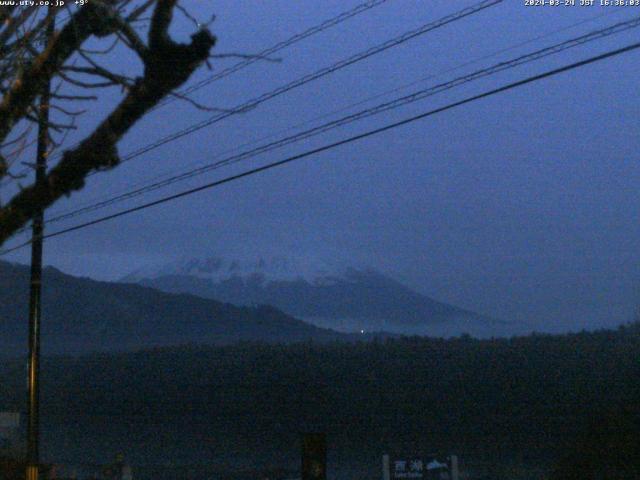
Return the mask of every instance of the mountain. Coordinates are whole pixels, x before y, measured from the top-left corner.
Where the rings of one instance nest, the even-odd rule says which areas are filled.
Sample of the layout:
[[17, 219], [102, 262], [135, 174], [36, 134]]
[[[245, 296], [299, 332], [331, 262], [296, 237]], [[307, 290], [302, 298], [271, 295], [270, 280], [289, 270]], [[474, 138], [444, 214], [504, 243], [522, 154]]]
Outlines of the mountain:
[[[187, 294], [170, 294], [139, 285], [102, 282], [67, 275], [49, 266], [43, 270], [42, 349], [44, 353], [74, 354], [95, 351], [121, 351], [160, 346], [201, 343], [221, 345], [241, 341], [273, 342], [347, 340], [352, 337], [305, 323], [268, 306], [250, 307], [239, 307]], [[0, 261], [0, 352], [5, 356], [25, 353], [27, 342], [27, 329], [29, 270], [26, 266]]]
[[137, 283], [171, 293], [186, 293], [239, 305], [269, 304], [291, 315], [319, 326], [346, 332], [375, 331], [448, 337], [466, 333], [481, 337], [508, 335], [514, 329], [509, 324], [432, 299], [415, 291], [386, 275], [367, 267], [343, 267], [334, 262], [322, 262], [276, 256], [267, 258], [260, 257], [254, 260], [221, 258], [191, 259], [156, 268], [139, 270], [121, 280]]

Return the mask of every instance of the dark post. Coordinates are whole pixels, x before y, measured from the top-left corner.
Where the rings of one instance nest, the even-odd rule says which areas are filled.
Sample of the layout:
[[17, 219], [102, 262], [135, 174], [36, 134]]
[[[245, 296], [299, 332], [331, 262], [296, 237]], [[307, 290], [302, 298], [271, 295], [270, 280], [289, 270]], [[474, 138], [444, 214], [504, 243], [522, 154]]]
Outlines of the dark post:
[[308, 433], [303, 435], [302, 456], [302, 480], [326, 480], [326, 459], [327, 455], [326, 436], [324, 433]]
[[[31, 278], [30, 283], [29, 318], [28, 396], [27, 456], [26, 480], [38, 480], [39, 476], [39, 367], [40, 341], [41, 297], [43, 234], [43, 210], [41, 209], [33, 216], [32, 223]], [[45, 180], [47, 158], [49, 143], [49, 108], [51, 84], [49, 79], [44, 86], [41, 95], [38, 116], [38, 136], [37, 155], [35, 172], [36, 184], [41, 184]], [[54, 11], [51, 6], [48, 13], [52, 18], [46, 29], [46, 45], [48, 46], [55, 30], [55, 20]]]

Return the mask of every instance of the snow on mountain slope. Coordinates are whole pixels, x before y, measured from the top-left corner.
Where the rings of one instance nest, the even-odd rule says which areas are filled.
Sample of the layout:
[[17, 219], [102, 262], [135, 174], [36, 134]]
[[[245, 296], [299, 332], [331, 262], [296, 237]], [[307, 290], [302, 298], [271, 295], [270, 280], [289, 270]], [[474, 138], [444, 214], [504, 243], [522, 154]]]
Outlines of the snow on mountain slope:
[[334, 277], [343, 275], [349, 269], [342, 267], [341, 261], [333, 260], [291, 256], [259, 256], [253, 259], [213, 257], [201, 259], [185, 258], [160, 266], [146, 267], [135, 271], [125, 277], [120, 281], [127, 282], [135, 282], [169, 276], [187, 276], [219, 282], [236, 277], [245, 278], [261, 276], [267, 281], [291, 281], [304, 280], [311, 284], [329, 282]]
[[432, 299], [375, 270], [361, 266], [351, 266], [337, 259], [322, 260], [299, 257], [265, 256], [250, 259], [214, 257], [202, 259], [183, 259], [163, 266], [137, 270], [121, 280], [138, 283], [172, 293], [188, 293], [237, 305], [272, 305], [293, 316], [322, 327], [346, 332], [375, 331], [448, 337], [466, 333], [480, 337], [509, 335], [515, 333], [513, 327], [504, 322]]

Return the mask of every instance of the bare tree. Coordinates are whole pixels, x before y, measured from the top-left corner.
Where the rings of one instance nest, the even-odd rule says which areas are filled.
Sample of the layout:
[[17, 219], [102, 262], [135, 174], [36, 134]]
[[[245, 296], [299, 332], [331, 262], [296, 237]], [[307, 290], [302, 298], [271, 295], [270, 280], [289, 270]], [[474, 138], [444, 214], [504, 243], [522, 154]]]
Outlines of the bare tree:
[[[19, 179], [18, 160], [30, 144], [39, 116], [38, 100], [47, 82], [53, 79], [54, 85], [49, 110], [57, 112], [63, 121], [49, 120], [51, 147], [60, 147], [69, 130], [76, 128], [75, 118], [85, 111], [72, 105], [96, 100], [95, 89], [117, 87], [122, 90], [122, 97], [99, 124], [78, 143], [60, 153], [59, 160], [48, 170], [44, 182], [20, 188], [0, 209], [0, 245], [28, 223], [39, 209], [45, 209], [62, 197], [82, 188], [88, 175], [93, 172], [114, 168], [120, 161], [117, 149], [118, 142], [141, 118], [164, 99], [187, 81], [195, 70], [208, 60], [215, 40], [207, 25], [200, 24], [175, 0], [89, 0], [73, 12], [60, 8], [0, 6], [0, 89], [2, 96], [0, 107], [0, 183]], [[180, 43], [171, 38], [169, 31], [176, 9], [197, 25], [188, 43]], [[114, 63], [107, 57], [122, 54], [122, 48], [140, 59], [141, 73], [134, 77], [108, 66]], [[45, 31], [55, 18], [56, 28], [51, 38], [45, 41]], [[92, 49], [88, 45], [95, 38], [107, 47]]]

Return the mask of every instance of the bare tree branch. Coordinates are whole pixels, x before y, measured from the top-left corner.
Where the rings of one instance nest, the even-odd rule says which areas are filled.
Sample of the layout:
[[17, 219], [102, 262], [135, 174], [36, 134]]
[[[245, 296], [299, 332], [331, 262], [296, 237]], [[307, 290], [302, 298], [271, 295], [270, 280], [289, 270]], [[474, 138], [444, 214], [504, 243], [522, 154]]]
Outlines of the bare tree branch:
[[[60, 161], [48, 173], [43, 183], [24, 188], [0, 209], [0, 245], [27, 223], [39, 209], [47, 208], [60, 198], [82, 188], [87, 175], [93, 171], [106, 170], [115, 167], [120, 161], [117, 150], [117, 143], [139, 120], [161, 100], [187, 81], [193, 72], [206, 61], [215, 42], [215, 37], [205, 28], [192, 35], [190, 44], [175, 43], [167, 34], [176, 0], [157, 0], [149, 30], [148, 43], [143, 59], [144, 71], [142, 76], [134, 80], [123, 99], [97, 128], [77, 146], [64, 152]], [[50, 45], [20, 77], [3, 99], [0, 109], [0, 140], [4, 139], [18, 120], [28, 115], [29, 106], [38, 94], [42, 78], [50, 77], [56, 73], [65, 76], [61, 71], [63, 64], [91, 34], [101, 36], [116, 29], [121, 31], [122, 22], [115, 9], [105, 6], [106, 2], [94, 2], [92, 8], [80, 10], [55, 38]]]
[[41, 91], [43, 86], [88, 37], [93, 34], [99, 36], [106, 35], [112, 26], [110, 21], [113, 11], [102, 7], [100, 3], [90, 3], [77, 12], [66, 26], [60, 32], [55, 35], [50, 44], [16, 79], [11, 87], [4, 96], [0, 108], [0, 143], [4, 140], [15, 124], [24, 117], [29, 107]]

